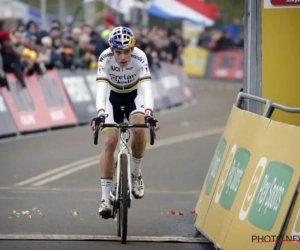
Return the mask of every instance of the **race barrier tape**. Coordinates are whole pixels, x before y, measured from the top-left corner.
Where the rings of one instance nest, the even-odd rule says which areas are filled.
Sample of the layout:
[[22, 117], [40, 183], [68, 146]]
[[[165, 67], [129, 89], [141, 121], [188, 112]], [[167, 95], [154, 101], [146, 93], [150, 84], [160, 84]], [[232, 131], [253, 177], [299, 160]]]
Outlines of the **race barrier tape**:
[[244, 77], [244, 54], [243, 50], [224, 50], [216, 52], [210, 51], [206, 49], [197, 47], [188, 47], [184, 49], [183, 55], [184, 63], [183, 69], [186, 74], [191, 77], [197, 77], [211, 79], [242, 81]]
[[[300, 161], [299, 148], [300, 128], [295, 126], [271, 120], [272, 110], [277, 108], [295, 113], [300, 112], [299, 108], [290, 108], [274, 103], [269, 100], [239, 92], [237, 103], [233, 106], [224, 131], [220, 139], [205, 180], [196, 207], [196, 215], [195, 226], [197, 230], [213, 242], [219, 249], [295, 249], [299, 249], [300, 243], [300, 203], [298, 194], [300, 185], [300, 170], [298, 165]], [[241, 101], [247, 98], [265, 103], [265, 110], [263, 116], [240, 109]], [[287, 239], [299, 240], [296, 242], [286, 242]]]
[[[94, 71], [81, 70], [74, 71], [64, 70], [49, 70], [43, 75], [24, 76], [26, 88], [23, 88], [14, 75], [10, 74], [7, 75], [10, 91], [3, 86], [0, 91], [0, 137], [15, 136], [19, 134], [46, 130], [68, 126], [75, 126], [89, 123], [96, 114], [96, 95], [97, 91], [96, 74]], [[162, 63], [161, 69], [153, 70], [152, 75], [153, 81], [154, 111], [165, 110], [191, 101], [194, 97], [192, 84], [186, 74], [179, 66]]]

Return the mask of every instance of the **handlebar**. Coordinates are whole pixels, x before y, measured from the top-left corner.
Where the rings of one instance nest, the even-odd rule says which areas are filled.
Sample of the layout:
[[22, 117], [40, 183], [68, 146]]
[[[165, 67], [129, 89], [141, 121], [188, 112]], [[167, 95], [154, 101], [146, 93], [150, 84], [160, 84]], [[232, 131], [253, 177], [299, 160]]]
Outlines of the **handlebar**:
[[[113, 127], [122, 129], [137, 128], [147, 128], [149, 127], [145, 124], [130, 124], [128, 123], [114, 124], [107, 123], [103, 125], [102, 128], [109, 127]], [[150, 125], [150, 145], [154, 145], [154, 141], [156, 138], [155, 130], [153, 125]], [[94, 145], [97, 145], [98, 143], [99, 125], [96, 124], [96, 128], [94, 134]]]

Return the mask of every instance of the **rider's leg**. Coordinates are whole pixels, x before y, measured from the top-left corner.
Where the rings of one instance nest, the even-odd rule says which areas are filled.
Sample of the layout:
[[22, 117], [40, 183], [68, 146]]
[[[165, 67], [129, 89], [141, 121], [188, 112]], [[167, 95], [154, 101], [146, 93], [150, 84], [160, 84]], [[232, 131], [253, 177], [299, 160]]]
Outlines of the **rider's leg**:
[[[144, 155], [146, 147], [147, 141], [147, 139], [144, 128], [133, 128], [132, 131], [133, 134], [131, 147], [132, 151], [133, 161], [132, 170], [132, 174], [137, 175], [140, 171], [141, 161]], [[133, 114], [130, 118], [130, 122], [134, 124], [144, 124], [144, 115], [140, 114]]]
[[[99, 167], [101, 180], [102, 196], [101, 202], [99, 210], [99, 214], [104, 218], [111, 216], [111, 204], [110, 193], [112, 184], [112, 180], [114, 168], [114, 155], [117, 143], [118, 143], [118, 129], [114, 128], [104, 128], [102, 131], [103, 141], [103, 145], [101, 154], [100, 159]], [[105, 122], [106, 123], [115, 123], [115, 117], [119, 116], [119, 109], [117, 109], [115, 103], [110, 100], [112, 93], [111, 90], [107, 96], [105, 112], [106, 111], [107, 116]]]
[[[114, 154], [118, 140], [118, 130], [114, 129], [109, 129], [105, 130], [104, 128], [103, 135], [103, 149], [100, 156], [100, 173], [101, 179], [112, 179], [113, 174], [114, 170]], [[109, 197], [109, 193], [104, 193], [103, 196], [108, 197]]]
[[[144, 128], [134, 128], [136, 129], [132, 129], [133, 134], [131, 147], [132, 151], [132, 172], [133, 194], [136, 199], [141, 199], [144, 195], [144, 183], [142, 177], [141, 165], [144, 155], [147, 143], [147, 139]], [[140, 124], [144, 124], [144, 115], [138, 114], [134, 115], [134, 114], [130, 117], [130, 121], [131, 123]]]
[[109, 216], [111, 212], [110, 205], [110, 193], [112, 184], [112, 180], [114, 169], [114, 154], [118, 140], [118, 130], [114, 129], [107, 128], [103, 130], [103, 148], [100, 156], [100, 160], [99, 167], [101, 179], [102, 195], [101, 203], [99, 211], [100, 215], [105, 216], [105, 215]]

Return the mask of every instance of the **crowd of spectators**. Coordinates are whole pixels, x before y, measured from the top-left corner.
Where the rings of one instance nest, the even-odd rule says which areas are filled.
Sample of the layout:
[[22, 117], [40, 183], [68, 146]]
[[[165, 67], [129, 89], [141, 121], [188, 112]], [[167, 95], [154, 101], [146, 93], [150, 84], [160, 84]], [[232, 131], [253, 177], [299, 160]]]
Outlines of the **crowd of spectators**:
[[244, 45], [244, 34], [240, 24], [240, 20], [236, 18], [235, 17], [232, 24], [220, 28], [212, 27], [207, 28], [201, 33], [197, 42], [197, 46], [216, 52], [221, 50], [242, 49], [243, 49]]
[[[26, 87], [24, 79], [24, 76], [29, 76], [34, 74], [43, 75], [45, 71], [52, 69], [64, 69], [73, 70], [80, 69], [93, 70], [97, 68], [98, 57], [108, 46], [107, 40], [111, 30], [118, 25], [112, 15], [107, 15], [103, 24], [101, 27], [93, 27], [87, 24], [82, 24], [81, 26], [63, 27], [58, 20], [53, 20], [48, 30], [39, 30], [37, 24], [31, 21], [24, 25], [19, 25], [14, 31], [6, 30], [0, 27], [0, 85], [9, 88], [6, 77], [6, 73], [14, 73], [22, 87]], [[179, 31], [161, 29], [154, 27], [133, 27], [128, 24], [122, 24], [131, 27], [136, 36], [136, 46], [141, 49], [146, 53], [150, 67], [160, 67], [160, 61], [166, 61], [175, 64], [181, 65], [181, 54], [186, 43]]]

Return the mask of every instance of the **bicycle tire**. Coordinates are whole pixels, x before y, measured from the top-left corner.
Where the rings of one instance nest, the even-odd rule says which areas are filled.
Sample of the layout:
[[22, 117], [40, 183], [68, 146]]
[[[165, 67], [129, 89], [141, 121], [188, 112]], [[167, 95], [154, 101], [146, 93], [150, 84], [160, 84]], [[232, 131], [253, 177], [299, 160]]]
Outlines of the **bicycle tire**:
[[120, 182], [121, 196], [119, 213], [120, 223], [121, 242], [122, 244], [126, 244], [127, 240], [127, 232], [128, 212], [128, 166], [127, 155], [122, 153], [121, 158], [121, 180]]

